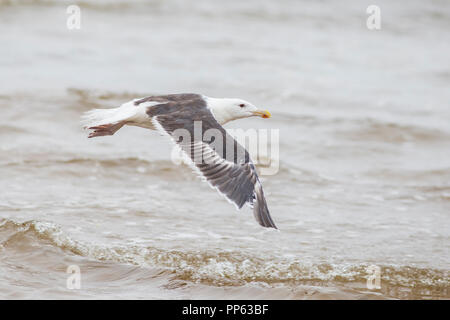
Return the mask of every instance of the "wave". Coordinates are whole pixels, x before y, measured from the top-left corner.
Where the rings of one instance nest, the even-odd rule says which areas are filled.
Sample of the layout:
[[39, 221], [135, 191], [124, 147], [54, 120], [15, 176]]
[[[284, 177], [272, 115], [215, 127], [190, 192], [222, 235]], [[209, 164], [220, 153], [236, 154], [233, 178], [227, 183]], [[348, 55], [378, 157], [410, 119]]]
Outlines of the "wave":
[[428, 142], [436, 140], [444, 140], [448, 141], [449, 137], [448, 133], [433, 128], [429, 128], [413, 125], [379, 121], [372, 119], [365, 119], [361, 120], [359, 119], [354, 123], [358, 126], [351, 129], [341, 130], [337, 130], [337, 134], [349, 139], [360, 141], [370, 141], [388, 143], [401, 143], [410, 141], [421, 142]]
[[442, 169], [418, 170], [399, 170], [387, 169], [366, 171], [364, 174], [366, 177], [379, 179], [384, 177], [384, 186], [391, 188], [400, 183], [403, 185], [403, 190], [389, 196], [392, 199], [410, 199], [447, 201], [450, 200], [450, 184], [447, 182], [450, 181], [450, 168], [440, 168]]
[[[23, 250], [23, 242], [30, 241], [29, 245], [37, 248], [46, 244], [70, 253], [99, 261], [104, 261], [135, 265], [146, 268], [156, 268], [164, 270], [163, 275], [171, 274], [171, 280], [179, 280], [205, 284], [215, 286], [237, 286], [252, 283], [271, 285], [281, 284], [292, 285], [311, 283], [322, 285], [333, 283], [365, 284], [368, 276], [367, 269], [369, 264], [330, 264], [326, 263], [314, 264], [303, 261], [297, 258], [284, 258], [267, 256], [263, 257], [235, 251], [202, 251], [168, 250], [153, 247], [132, 245], [116, 246], [106, 246], [87, 243], [73, 239], [64, 233], [61, 228], [53, 223], [33, 220], [20, 223], [3, 218], [0, 222], [0, 236], [5, 239], [0, 244], [0, 255], [2, 250], [14, 249]], [[381, 282], [385, 291], [394, 288], [403, 288], [402, 292], [407, 290], [427, 296], [436, 297], [445, 297], [450, 284], [448, 271], [410, 266], [379, 265], [381, 273]]]
[[[119, 92], [103, 91], [97, 90], [93, 90], [78, 88], [67, 88], [67, 94], [77, 100], [77, 104], [71, 104], [72, 108], [77, 110], [82, 111], [88, 110], [94, 108], [100, 108], [105, 107], [109, 108], [113, 106], [117, 106], [130, 100], [151, 95], [152, 94], [147, 93], [147, 94], [128, 92], [129, 91]], [[111, 101], [106, 106], [105, 101]]]
[[78, 164], [88, 166], [96, 165], [100, 165], [106, 167], [129, 166], [150, 165], [154, 165], [158, 167], [163, 167], [167, 164], [172, 163], [169, 161], [150, 161], [143, 158], [135, 157], [113, 158], [106, 158], [84, 157], [73, 157], [46, 159], [41, 159], [39, 156], [34, 159], [30, 159], [16, 160], [3, 163], [4, 166], [27, 165], [36, 167], [45, 166], [51, 166], [60, 164], [64, 165], [69, 164]]
[[276, 118], [284, 123], [295, 125], [301, 122], [302, 126], [318, 128], [320, 126], [332, 131], [333, 135], [341, 139], [346, 139], [356, 141], [390, 143], [402, 143], [411, 141], [420, 142], [442, 141], [447, 142], [450, 138], [450, 134], [440, 129], [405, 123], [396, 123], [373, 118], [361, 117], [349, 118], [331, 117], [319, 115], [303, 114], [298, 114], [279, 111]]
[[[171, 160], [153, 160], [138, 156], [118, 157], [107, 158], [103, 157], [88, 156], [82, 157], [82, 156], [67, 154], [68, 155], [56, 154], [51, 157], [37, 153], [35, 154], [27, 154], [26, 158], [6, 159], [5, 163], [0, 161], [0, 165], [4, 167], [20, 167], [25, 166], [32, 169], [45, 167], [54, 168], [58, 167], [69, 172], [73, 170], [73, 166], [87, 168], [97, 167], [110, 168], [120, 168], [124, 170], [130, 170], [135, 171], [137, 170], [141, 173], [150, 173], [163, 176], [175, 172], [179, 173], [180, 169], [183, 165], [176, 164]], [[258, 167], [270, 167], [270, 163], [275, 160], [267, 156], [264, 158], [260, 157], [255, 165]]]
[[[176, 180], [197, 180], [197, 176], [191, 173], [190, 167], [186, 165], [176, 165], [170, 159], [164, 160], [152, 160], [141, 156], [113, 157], [81, 156], [70, 154], [60, 154], [51, 156], [38, 154], [29, 154], [25, 159], [17, 157], [10, 159], [6, 158], [4, 162], [0, 162], [0, 166], [10, 170], [27, 171], [43, 168], [48, 168], [48, 174], [67, 175], [79, 176], [81, 172], [86, 171], [86, 175], [91, 175], [94, 167], [96, 174], [116, 175], [121, 177], [125, 174], [137, 173], [137, 174]], [[448, 201], [450, 197], [450, 186], [447, 182], [450, 178], [450, 167], [441, 169], [419, 170], [398, 170], [384, 169], [364, 171], [363, 175], [370, 179], [383, 179], [384, 185], [392, 187], [401, 183], [409, 193], [401, 192], [396, 195], [390, 195], [389, 199], [415, 199]], [[311, 186], [324, 187], [343, 183], [341, 178], [328, 177], [319, 171], [309, 170], [289, 161], [281, 161], [275, 180], [271, 178], [271, 183], [275, 185], [289, 181], [300, 186]], [[257, 168], [265, 167], [265, 164], [256, 164]]]
[[0, 135], [8, 135], [25, 134], [29, 134], [30, 132], [30, 131], [20, 127], [12, 125], [8, 125], [2, 124], [2, 126], [0, 126]]

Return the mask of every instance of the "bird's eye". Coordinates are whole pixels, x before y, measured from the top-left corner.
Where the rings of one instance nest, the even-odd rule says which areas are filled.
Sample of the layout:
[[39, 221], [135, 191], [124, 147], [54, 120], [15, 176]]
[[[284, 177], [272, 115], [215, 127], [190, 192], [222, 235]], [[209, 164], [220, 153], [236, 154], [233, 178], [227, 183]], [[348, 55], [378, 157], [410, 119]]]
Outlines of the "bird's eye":
[[245, 107], [245, 104], [241, 104], [239, 105], [241, 108]]

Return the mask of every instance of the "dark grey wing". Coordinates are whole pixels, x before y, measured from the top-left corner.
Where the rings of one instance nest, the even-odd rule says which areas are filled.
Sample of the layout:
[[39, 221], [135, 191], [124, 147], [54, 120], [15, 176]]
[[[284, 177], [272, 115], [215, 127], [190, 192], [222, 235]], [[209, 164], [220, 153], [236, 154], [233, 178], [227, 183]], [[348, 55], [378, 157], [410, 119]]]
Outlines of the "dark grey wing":
[[[261, 184], [254, 165], [249, 156], [248, 152], [232, 137], [226, 131], [215, 119], [212, 114], [201, 101], [195, 99], [191, 101], [179, 102], [173, 102], [166, 104], [164, 108], [158, 106], [150, 107], [147, 113], [152, 117], [154, 126], [160, 131], [169, 135], [189, 158], [193, 167], [211, 186], [215, 188], [239, 209], [246, 203], [253, 207], [253, 214], [261, 226], [276, 228], [268, 209]], [[200, 135], [196, 130], [201, 128]]]
[[182, 102], [195, 100], [200, 101], [202, 98], [202, 96], [198, 94], [192, 93], [183, 93], [179, 94], [171, 94], [167, 95], [151, 96], [135, 100], [133, 104], [138, 105], [145, 102], [159, 102], [163, 103], [172, 102]]

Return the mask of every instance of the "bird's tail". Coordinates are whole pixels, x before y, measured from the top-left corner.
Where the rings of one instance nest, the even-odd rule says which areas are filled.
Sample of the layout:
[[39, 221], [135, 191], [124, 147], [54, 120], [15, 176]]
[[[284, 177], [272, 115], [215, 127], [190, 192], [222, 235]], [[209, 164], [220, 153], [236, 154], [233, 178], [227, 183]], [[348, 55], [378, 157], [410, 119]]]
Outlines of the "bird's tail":
[[110, 109], [95, 109], [85, 112], [82, 116], [81, 122], [84, 129], [91, 130], [89, 134], [88, 138], [96, 137], [99, 136], [112, 135], [124, 125], [126, 124], [126, 117], [124, 117], [120, 109], [121, 108], [114, 108]]

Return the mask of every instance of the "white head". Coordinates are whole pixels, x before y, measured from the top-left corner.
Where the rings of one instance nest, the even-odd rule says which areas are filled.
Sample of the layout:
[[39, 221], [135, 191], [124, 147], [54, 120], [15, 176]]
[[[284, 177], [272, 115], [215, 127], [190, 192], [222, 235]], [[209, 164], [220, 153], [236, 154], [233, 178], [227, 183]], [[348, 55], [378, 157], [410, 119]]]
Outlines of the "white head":
[[270, 118], [271, 114], [266, 110], [260, 110], [256, 107], [250, 103], [246, 101], [241, 99], [227, 98], [216, 98], [204, 97], [207, 102], [207, 106], [212, 112], [217, 121], [222, 125], [232, 120], [249, 117], [256, 116], [264, 118]]

